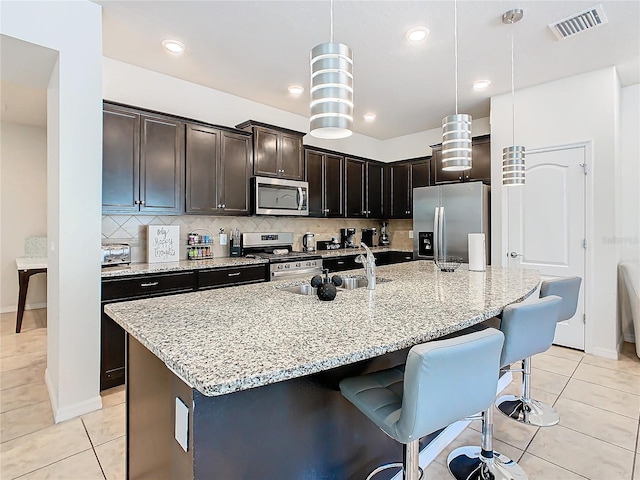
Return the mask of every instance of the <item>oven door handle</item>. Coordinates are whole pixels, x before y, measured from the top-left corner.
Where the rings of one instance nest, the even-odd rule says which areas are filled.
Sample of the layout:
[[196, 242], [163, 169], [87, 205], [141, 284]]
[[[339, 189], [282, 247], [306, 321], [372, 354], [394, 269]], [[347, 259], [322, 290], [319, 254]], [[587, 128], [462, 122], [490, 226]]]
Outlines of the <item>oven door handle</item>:
[[271, 273], [272, 278], [283, 277], [288, 277], [317, 273], [321, 273], [323, 268], [316, 267], [312, 267], [314, 268], [295, 270], [291, 271], [281, 272], [275, 271]]

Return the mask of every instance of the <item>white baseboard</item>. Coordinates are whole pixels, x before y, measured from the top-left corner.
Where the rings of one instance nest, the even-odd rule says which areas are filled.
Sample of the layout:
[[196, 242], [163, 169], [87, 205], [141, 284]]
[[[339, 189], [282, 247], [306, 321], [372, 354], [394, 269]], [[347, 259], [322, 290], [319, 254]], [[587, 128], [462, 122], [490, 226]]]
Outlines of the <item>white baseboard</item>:
[[[596, 347], [597, 348], [590, 349], [587, 353], [597, 356], [605, 358], [614, 360], [618, 360], [618, 356], [619, 350], [611, 349], [602, 348]], [[618, 346], [618, 349], [622, 348], [621, 347], [621, 342]]]
[[[48, 307], [46, 302], [41, 302], [43, 303], [31, 303], [25, 304], [25, 311], [27, 310], [40, 309]], [[9, 305], [0, 307], [0, 313], [18, 312], [17, 311], [17, 304], [15, 305]]]
[[[421, 468], [425, 470], [446, 447], [461, 434], [464, 430], [471, 422], [468, 420], [461, 420], [448, 426], [432, 441], [419, 453], [419, 463]], [[513, 380], [512, 372], [506, 372], [498, 381], [497, 393], [502, 392]], [[391, 480], [402, 480], [402, 472], [398, 472]]]
[[102, 408], [102, 402], [100, 394], [95, 397], [60, 408], [57, 403], [57, 397], [51, 381], [48, 367], [45, 371], [45, 382], [48, 391], [54, 417], [55, 423], [59, 423]]

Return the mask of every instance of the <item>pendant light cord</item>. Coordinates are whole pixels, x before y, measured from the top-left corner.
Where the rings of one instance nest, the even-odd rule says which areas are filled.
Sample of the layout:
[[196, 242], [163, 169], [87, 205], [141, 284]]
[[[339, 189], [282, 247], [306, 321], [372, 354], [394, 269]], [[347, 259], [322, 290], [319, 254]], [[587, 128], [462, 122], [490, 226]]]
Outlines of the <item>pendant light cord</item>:
[[458, 113], [458, 44], [457, 21], [457, 0], [454, 0], [454, 46], [455, 68], [455, 110], [456, 116]]
[[514, 64], [514, 40], [513, 29], [514, 27], [512, 23], [511, 29], [512, 27], [511, 34], [511, 83], [512, 105], [512, 145], [516, 146], [515, 145], [515, 93], [514, 82], [515, 71]]
[[333, 43], [334, 39], [334, 29], [333, 10], [333, 0], [330, 0], [330, 42]]

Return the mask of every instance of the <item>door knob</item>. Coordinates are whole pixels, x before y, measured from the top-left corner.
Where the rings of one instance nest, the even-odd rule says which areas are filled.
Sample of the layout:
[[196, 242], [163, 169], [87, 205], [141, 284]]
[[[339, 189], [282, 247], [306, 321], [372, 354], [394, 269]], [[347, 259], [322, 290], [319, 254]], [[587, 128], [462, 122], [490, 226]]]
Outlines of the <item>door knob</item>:
[[521, 254], [517, 253], [513, 251], [509, 253], [509, 255], [511, 258], [515, 258], [519, 256], [524, 256]]

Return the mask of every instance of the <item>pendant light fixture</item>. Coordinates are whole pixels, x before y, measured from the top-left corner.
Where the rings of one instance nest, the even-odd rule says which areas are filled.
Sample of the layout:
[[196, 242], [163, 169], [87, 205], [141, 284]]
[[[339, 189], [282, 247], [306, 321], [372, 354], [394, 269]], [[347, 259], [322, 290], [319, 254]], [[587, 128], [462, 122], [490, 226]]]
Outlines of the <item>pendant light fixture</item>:
[[351, 48], [344, 44], [333, 42], [333, 0], [330, 1], [330, 42], [317, 45], [312, 49], [310, 62], [311, 70], [311, 103], [310, 132], [314, 137], [329, 139], [345, 138], [352, 134], [353, 116], [353, 61]]
[[454, 28], [455, 84], [455, 114], [448, 116], [442, 119], [443, 133], [442, 156], [442, 171], [462, 171], [471, 169], [472, 165], [472, 139], [471, 135], [472, 125], [472, 119], [471, 115], [458, 113], [458, 44], [457, 21], [457, 1], [454, 1]]
[[[525, 184], [525, 146], [520, 146], [515, 144], [515, 114], [514, 61], [514, 41], [513, 28], [512, 26], [511, 37], [511, 90], [512, 112], [512, 145], [507, 147], [503, 148], [502, 179], [503, 186], [520, 186]], [[514, 9], [508, 11], [503, 14], [502, 19], [503, 23], [513, 25], [523, 18], [523, 9]]]

